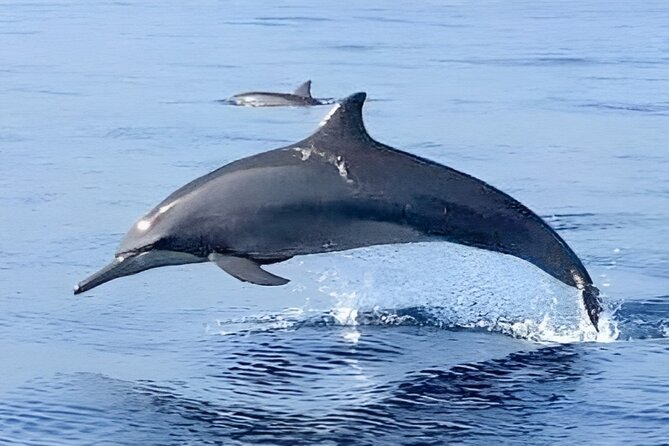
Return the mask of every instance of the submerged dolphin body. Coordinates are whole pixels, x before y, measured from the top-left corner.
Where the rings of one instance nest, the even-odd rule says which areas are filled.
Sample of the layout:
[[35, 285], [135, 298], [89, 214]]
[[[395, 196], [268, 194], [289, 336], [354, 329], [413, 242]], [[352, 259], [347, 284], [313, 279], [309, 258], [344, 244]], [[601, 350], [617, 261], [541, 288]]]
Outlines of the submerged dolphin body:
[[300, 142], [232, 162], [178, 189], [136, 223], [121, 242], [114, 262], [75, 286], [75, 294], [89, 290], [110, 280], [160, 266], [212, 261], [237, 279], [261, 285], [284, 285], [288, 280], [265, 271], [260, 266], [283, 261], [298, 255], [337, 251], [381, 244], [405, 243], [437, 239], [507, 254], [526, 260], [566, 284], [581, 289], [587, 314], [596, 328], [601, 308], [598, 291], [580, 260], [561, 237], [537, 215], [513, 198], [478, 179], [437, 163], [384, 145], [372, 139], [366, 131], [362, 119], [362, 107], [367, 94], [358, 92], [337, 104], [316, 132]]
[[235, 95], [228, 99], [228, 102], [238, 105], [258, 107], [269, 106], [303, 106], [322, 105], [325, 103], [316, 99], [311, 96], [311, 81], [308, 80], [301, 85], [292, 93], [256, 92], [248, 92]]

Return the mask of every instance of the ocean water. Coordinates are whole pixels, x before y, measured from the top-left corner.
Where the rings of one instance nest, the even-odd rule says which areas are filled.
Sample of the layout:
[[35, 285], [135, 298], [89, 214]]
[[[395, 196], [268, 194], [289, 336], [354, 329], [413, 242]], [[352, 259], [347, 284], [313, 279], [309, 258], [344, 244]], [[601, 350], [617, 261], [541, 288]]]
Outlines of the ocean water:
[[[669, 4], [663, 1], [365, 2], [250, 2], [77, 1], [0, 2], [0, 445], [222, 445], [669, 444]], [[470, 173], [513, 195], [545, 218], [577, 252], [602, 291], [607, 309], [599, 334], [588, 325], [577, 294], [519, 260], [442, 243], [389, 246], [298, 258], [268, 268], [292, 280], [288, 286], [268, 289], [241, 283], [209, 264], [164, 268], [113, 281], [81, 296], [72, 296], [72, 285], [111, 260], [119, 239], [137, 218], [179, 186], [232, 160], [297, 141], [312, 132], [330, 107], [257, 109], [223, 105], [216, 101], [247, 90], [290, 91], [309, 78], [315, 97], [338, 98], [360, 90], [370, 95], [364, 111], [368, 131], [380, 141]]]

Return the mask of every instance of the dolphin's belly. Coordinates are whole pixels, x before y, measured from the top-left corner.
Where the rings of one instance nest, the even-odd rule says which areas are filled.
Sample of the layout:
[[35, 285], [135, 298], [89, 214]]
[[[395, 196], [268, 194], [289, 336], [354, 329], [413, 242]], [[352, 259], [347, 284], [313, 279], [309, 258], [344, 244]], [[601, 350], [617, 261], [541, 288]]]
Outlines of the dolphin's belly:
[[256, 224], [252, 222], [236, 229], [236, 236], [229, 249], [260, 260], [282, 259], [300, 255], [339, 251], [374, 245], [404, 243], [426, 240], [427, 236], [411, 226], [395, 222], [354, 217], [349, 215], [332, 213], [314, 214], [307, 212], [281, 215], [276, 215], [271, 218], [264, 218]]

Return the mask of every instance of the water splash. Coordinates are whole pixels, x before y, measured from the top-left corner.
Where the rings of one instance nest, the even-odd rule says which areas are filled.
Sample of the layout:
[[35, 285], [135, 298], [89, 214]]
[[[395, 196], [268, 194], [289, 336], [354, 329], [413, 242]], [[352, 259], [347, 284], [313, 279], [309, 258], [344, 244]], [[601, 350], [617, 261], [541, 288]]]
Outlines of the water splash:
[[585, 311], [579, 291], [556, 280], [529, 263], [514, 257], [443, 242], [432, 242], [404, 245], [377, 246], [333, 254], [306, 256], [299, 263], [286, 266], [288, 276], [303, 278], [295, 286], [310, 299], [306, 323], [348, 326], [369, 325], [426, 325], [452, 329], [470, 329], [491, 331], [537, 342], [611, 342], [618, 338], [619, 330], [612, 311], [606, 310], [601, 319], [598, 333], [590, 323]]

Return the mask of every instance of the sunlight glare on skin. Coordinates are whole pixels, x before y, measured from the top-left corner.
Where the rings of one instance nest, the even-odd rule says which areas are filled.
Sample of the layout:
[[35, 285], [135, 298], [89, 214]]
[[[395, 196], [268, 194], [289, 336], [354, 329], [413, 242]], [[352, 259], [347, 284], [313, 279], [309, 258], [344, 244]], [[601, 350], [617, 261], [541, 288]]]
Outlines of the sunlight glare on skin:
[[141, 231], [145, 231], [149, 229], [151, 225], [151, 221], [150, 221], [147, 219], [141, 219], [137, 224], [137, 229]]
[[175, 200], [170, 203], [160, 207], [159, 210], [159, 214], [162, 214], [166, 212], [173, 207], [179, 202], [178, 198], [177, 200]]
[[334, 114], [341, 106], [340, 104], [336, 104], [328, 113], [319, 124], [319, 127], [321, 127], [325, 125]]

